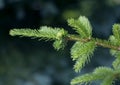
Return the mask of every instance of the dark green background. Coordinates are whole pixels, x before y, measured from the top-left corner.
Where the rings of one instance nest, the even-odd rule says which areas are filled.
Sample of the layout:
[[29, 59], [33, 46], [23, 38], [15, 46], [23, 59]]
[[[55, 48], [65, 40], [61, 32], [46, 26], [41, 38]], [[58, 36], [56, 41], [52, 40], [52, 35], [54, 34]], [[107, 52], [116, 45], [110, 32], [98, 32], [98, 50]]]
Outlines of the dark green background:
[[[17, 37], [13, 37], [9, 35], [9, 30], [15, 28], [24, 28], [39, 29], [40, 26], [46, 25], [54, 27], [62, 27], [69, 31], [69, 33], [74, 33], [74, 32], [67, 24], [66, 19], [71, 18], [69, 17], [77, 18], [81, 15], [88, 17], [93, 27], [93, 36], [96, 37], [104, 39], [108, 39], [109, 35], [112, 34], [112, 25], [115, 23], [120, 23], [120, 1], [118, 0], [0, 0], [0, 85], [69, 85], [71, 79], [80, 74], [76, 74], [72, 68], [74, 63], [71, 59], [70, 56], [70, 49], [74, 42], [69, 42], [67, 47], [66, 47], [64, 51], [60, 51], [58, 52], [54, 50], [52, 46], [52, 42], [38, 41], [38, 39], [32, 39], [24, 37], [21, 38]], [[95, 53], [92, 59], [91, 58], [91, 63], [87, 64], [85, 68], [82, 71], [82, 73], [91, 72], [95, 67], [104, 65], [107, 66], [111, 66], [111, 62], [113, 61], [114, 57], [110, 57], [109, 50], [104, 48], [99, 47], [95, 52]]]

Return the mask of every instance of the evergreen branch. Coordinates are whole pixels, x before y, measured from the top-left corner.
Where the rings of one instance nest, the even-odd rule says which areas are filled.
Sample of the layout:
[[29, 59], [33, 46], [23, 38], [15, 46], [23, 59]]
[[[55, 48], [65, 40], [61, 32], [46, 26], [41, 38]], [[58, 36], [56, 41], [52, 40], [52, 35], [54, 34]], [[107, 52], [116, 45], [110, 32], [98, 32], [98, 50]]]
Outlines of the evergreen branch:
[[10, 31], [10, 35], [15, 36], [17, 35], [22, 36], [28, 37], [37, 38], [48, 40], [54, 40], [53, 46], [56, 50], [63, 49], [68, 41], [75, 41], [75, 44], [72, 46], [71, 51], [71, 55], [72, 59], [76, 61], [75, 65], [74, 66], [75, 71], [78, 72], [85, 66], [85, 64], [89, 62], [91, 57], [92, 56], [96, 46], [99, 46], [111, 49], [111, 54], [116, 57], [115, 61], [112, 63], [113, 67], [113, 69], [111, 68], [103, 67], [99, 67], [95, 69], [92, 73], [86, 74], [83, 75], [75, 78], [71, 81], [71, 85], [82, 84], [86, 84], [96, 80], [102, 80], [104, 81], [100, 84], [103, 85], [112, 85], [114, 82], [114, 80], [120, 78], [120, 24], [114, 24], [113, 27], [113, 35], [110, 36], [109, 40], [104, 40], [92, 37], [92, 29], [91, 25], [89, 21], [86, 17], [82, 16], [80, 16], [77, 20], [72, 18], [67, 20], [69, 21], [68, 22], [69, 26], [73, 27], [73, 28], [78, 34], [79, 35], [72, 34], [68, 34], [68, 32], [62, 28], [55, 28], [44, 26], [39, 29], [31, 30], [33, 29], [14, 29]]
[[110, 42], [114, 45], [119, 46], [118, 40], [116, 39], [114, 35], [111, 35], [109, 38]]
[[88, 19], [84, 16], [80, 16], [79, 19], [76, 20], [72, 18], [70, 19], [68, 19], [68, 25], [72, 27], [73, 27], [73, 28], [82, 38], [86, 38], [87, 37], [91, 38], [92, 32], [92, 28], [90, 23]]
[[96, 45], [107, 48], [116, 50], [120, 51], [120, 47], [117, 46], [113, 44], [108, 40], [96, 39], [93, 38], [94, 41], [95, 39]]
[[113, 44], [108, 40], [104, 40], [96, 38], [90, 38], [92, 39], [88, 38], [81, 38], [77, 35], [73, 35], [69, 34], [69, 36], [68, 34], [66, 39], [70, 41], [76, 41], [85, 42], [83, 43], [91, 41], [95, 41], [95, 43], [98, 47], [99, 46], [112, 49], [120, 51], [120, 46], [117, 46]]
[[[74, 79], [72, 79], [72, 81], [71, 81], [71, 85], [76, 85], [79, 84], [82, 85], [82, 84], [86, 84], [96, 80], [102, 79], [99, 76], [97, 77], [97, 75], [91, 73], [91, 74], [84, 74], [85, 75], [79, 76], [74, 78]], [[99, 74], [98, 75], [99, 75]]]
[[94, 71], [93, 73], [96, 74], [100, 74], [105, 77], [106, 77], [107, 74], [113, 74], [114, 70], [110, 68], [106, 67], [104, 67], [100, 66], [102, 67], [97, 67]]
[[112, 64], [114, 69], [120, 69], [120, 56], [117, 56], [115, 60], [114, 60]]
[[64, 49], [65, 45], [66, 47], [67, 41], [65, 39], [61, 39], [59, 40], [55, 40], [53, 44], [53, 46], [57, 51], [61, 49]]
[[[97, 68], [92, 73], [89, 73], [89, 74], [85, 74], [81, 76], [76, 77], [71, 81], [71, 85], [77, 85], [77, 84], [80, 84], [81, 85], [81, 84], [86, 84], [93, 81], [96, 81], [96, 80], [103, 80], [103, 82], [102, 85], [108, 85], [108, 81], [107, 81], [109, 78], [108, 78], [109, 76], [113, 76], [114, 72], [113, 69], [107, 67], [99, 67]], [[112, 80], [113, 80], [114, 77], [112, 77]], [[105, 80], [106, 80], [106, 81]], [[111, 82], [112, 82], [112, 81]]]
[[120, 24], [114, 24], [113, 27], [113, 34], [117, 40], [120, 40]]
[[[111, 43], [119, 47], [120, 43], [119, 37], [120, 39], [120, 33], [117, 31], [120, 31], [120, 25], [115, 24], [114, 26], [113, 24], [113, 34], [115, 34], [109, 37], [111, 38], [109, 38]], [[112, 65], [114, 69], [120, 69], [120, 51], [111, 49], [110, 51], [111, 55], [115, 56], [117, 58], [113, 61]]]
[[68, 34], [66, 37], [67, 40], [72, 41], [79, 41], [85, 43], [91, 41], [91, 39], [89, 38], [82, 38], [78, 35], [74, 35], [76, 34], [72, 35], [74, 34]]
[[83, 48], [87, 46], [84, 46], [84, 43], [82, 42], [77, 42], [72, 46], [71, 51], [71, 56], [73, 59], [74, 60], [78, 59], [78, 58], [86, 53], [87, 52], [83, 52], [87, 49]]
[[114, 77], [110, 75], [108, 75], [103, 81], [101, 84], [102, 85], [113, 85], [114, 81], [113, 82], [114, 78]]
[[53, 28], [45, 26], [42, 27], [39, 27], [41, 28], [37, 30], [35, 29], [36, 30], [28, 29], [14, 29], [10, 31], [10, 35], [15, 36], [17, 35], [22, 36], [28, 37], [39, 38], [49, 40], [54, 40], [62, 38], [62, 36], [66, 35], [67, 33], [68, 32], [63, 29], [57, 28]]
[[80, 72], [83, 67], [84, 67], [86, 62], [88, 62], [88, 60], [89, 56], [80, 56], [79, 60], [78, 58], [74, 66], [75, 73], [76, 72]]
[[95, 43], [92, 41], [84, 43], [82, 42], [76, 42], [71, 49], [71, 56], [73, 60], [76, 60], [76, 62], [74, 66], [75, 71], [78, 72], [84, 67], [86, 62], [89, 62], [91, 57], [93, 54], [95, 47]]

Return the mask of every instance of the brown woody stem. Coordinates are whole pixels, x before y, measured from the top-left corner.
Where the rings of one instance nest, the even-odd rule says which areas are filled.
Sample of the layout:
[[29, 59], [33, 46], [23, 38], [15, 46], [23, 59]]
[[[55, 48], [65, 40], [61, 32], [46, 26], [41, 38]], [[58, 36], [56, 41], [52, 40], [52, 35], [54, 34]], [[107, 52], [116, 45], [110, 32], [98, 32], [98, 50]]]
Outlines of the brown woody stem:
[[[80, 36], [77, 35], [72, 35], [71, 34], [67, 36], [67, 40], [70, 40], [70, 41], [81, 41], [81, 42], [95, 41], [95, 44], [102, 47], [108, 48], [120, 51], [120, 46], [115, 46], [116, 45], [110, 44], [110, 43], [109, 44], [107, 40], [95, 39], [95, 38], [80, 38]], [[104, 41], [106, 41], [104, 42]], [[105, 43], [105, 42], [107, 42]], [[102, 42], [103, 41], [103, 42]]]

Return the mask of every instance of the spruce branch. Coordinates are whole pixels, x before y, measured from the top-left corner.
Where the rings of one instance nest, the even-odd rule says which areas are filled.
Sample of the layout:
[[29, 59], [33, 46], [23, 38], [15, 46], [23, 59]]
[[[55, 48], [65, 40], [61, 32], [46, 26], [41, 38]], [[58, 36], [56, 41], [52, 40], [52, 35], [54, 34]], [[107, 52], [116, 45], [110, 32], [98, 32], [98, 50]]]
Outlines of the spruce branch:
[[74, 30], [83, 38], [89, 37], [90, 38], [92, 34], [92, 27], [88, 19], [84, 16], [80, 16], [77, 20], [72, 18], [70, 19], [68, 19], [68, 25], [72, 27], [73, 27]]
[[41, 28], [37, 30], [35, 29], [36, 30], [28, 29], [14, 29], [10, 31], [10, 35], [15, 36], [19, 36], [17, 35], [22, 36], [35, 38], [38, 38], [48, 40], [53, 40], [60, 39], [67, 34], [67, 30], [66, 32], [63, 28], [54, 28], [45, 26], [41, 26], [43, 27], [39, 27]]
[[55, 28], [44, 26], [40, 27], [40, 29], [34, 29], [36, 30], [28, 29], [14, 29], [10, 31], [10, 35], [15, 36], [22, 36], [36, 38], [47, 40], [53, 40], [53, 46], [56, 50], [63, 49], [66, 45], [68, 41], [73, 41], [75, 42], [71, 49], [71, 58], [76, 62], [74, 66], [74, 68], [75, 72], [79, 72], [85, 65], [87, 63], [91, 60], [90, 59], [92, 56], [96, 47], [99, 46], [107, 48], [111, 49], [110, 50], [111, 55], [115, 56], [116, 59], [114, 60], [112, 64], [113, 68], [103, 67], [97, 67], [92, 73], [88, 73], [81, 76], [76, 77], [71, 81], [71, 85], [82, 84], [86, 84], [96, 80], [100, 80], [104, 81], [100, 84], [103, 85], [112, 85], [114, 82], [114, 80], [120, 78], [120, 24], [114, 24], [113, 27], [113, 35], [110, 36], [108, 40], [105, 40], [92, 37], [92, 27], [88, 19], [84, 16], [81, 16], [77, 19], [72, 19], [74, 18], [68, 19], [68, 25], [72, 27], [78, 34], [70, 34], [65, 30], [62, 28]]
[[88, 73], [81, 76], [75, 77], [73, 80], [72, 78], [71, 85], [76, 85], [80, 84], [80, 85], [89, 83], [90, 82], [98, 80], [102, 80], [104, 81], [100, 84], [103, 85], [109, 85], [113, 81], [108, 82], [108, 80], [111, 80], [107, 77], [110, 77], [111, 75], [112, 79], [115, 77], [112, 77], [114, 74], [114, 73], [113, 69], [106, 67], [99, 67], [95, 69], [92, 73]]
[[68, 39], [66, 40], [75, 41], [85, 42], [83, 43], [91, 41], [95, 41], [95, 43], [98, 47], [99, 46], [107, 48], [116, 50], [120, 51], [120, 45], [118, 46], [117, 46], [113, 44], [108, 40], [104, 40], [96, 38], [90, 38], [92, 39], [88, 38], [81, 38], [77, 35], [70, 35], [70, 33], [67, 37]]
[[101, 84], [102, 85], [113, 85], [114, 83], [113, 79], [114, 81], [114, 77], [112, 75], [108, 75], [103, 81]]
[[120, 24], [114, 24], [113, 27], [113, 34], [117, 40], [120, 40]]
[[113, 74], [114, 70], [111, 68], [103, 66], [99, 67], [97, 67], [94, 71], [93, 73], [96, 74], [103, 74], [101, 75], [105, 77], [107, 74]]
[[67, 40], [63, 39], [58, 39], [60, 40], [55, 40], [53, 44], [53, 46], [57, 51], [61, 49], [63, 50], [67, 44]]
[[92, 74], [85, 74], [81, 76], [77, 77], [76, 76], [73, 80], [72, 78], [71, 85], [75, 85], [80, 84], [80, 85], [89, 83], [95, 80], [99, 79], [99, 76], [97, 79], [97, 76], [91, 73]]
[[114, 69], [120, 69], [120, 56], [117, 56], [115, 60], [114, 60], [112, 64]]
[[76, 62], [74, 66], [75, 71], [78, 72], [85, 66], [85, 64], [89, 62], [91, 57], [93, 54], [95, 47], [96, 47], [94, 42], [92, 41], [84, 43], [82, 42], [76, 42], [71, 49], [71, 56], [73, 60], [76, 60]]

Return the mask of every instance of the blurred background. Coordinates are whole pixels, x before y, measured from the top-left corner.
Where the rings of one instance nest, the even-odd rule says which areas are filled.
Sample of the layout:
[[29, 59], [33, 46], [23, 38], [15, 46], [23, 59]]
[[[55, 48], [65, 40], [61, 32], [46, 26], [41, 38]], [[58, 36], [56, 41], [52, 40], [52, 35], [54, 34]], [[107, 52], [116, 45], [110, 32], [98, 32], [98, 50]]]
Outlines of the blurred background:
[[[20, 38], [21, 37], [11, 37], [9, 34], [9, 30], [15, 28], [24, 28], [39, 29], [40, 26], [46, 25], [54, 27], [62, 27], [69, 31], [69, 33], [75, 33], [71, 29], [67, 24], [66, 19], [73, 17], [73, 18], [77, 18], [81, 15], [83, 15], [89, 18], [93, 27], [93, 36], [96, 37], [104, 39], [108, 39], [109, 35], [112, 34], [112, 25], [115, 23], [120, 23], [120, 0], [0, 0], [0, 85], [70, 85], [70, 80], [76, 76], [81, 74], [76, 74], [72, 68], [74, 63], [71, 59], [70, 56], [70, 49], [74, 42], [69, 42], [67, 46], [64, 51], [60, 51], [58, 52], [52, 48], [52, 42], [39, 41], [36, 39], [32, 39], [24, 37]], [[104, 65], [107, 66], [111, 66], [111, 64], [115, 57], [111, 57], [109, 53], [109, 50], [105, 48], [98, 47], [98, 49], [96, 49], [95, 53], [90, 63], [86, 65], [84, 69], [83, 68], [82, 73], [91, 72], [95, 67]], [[97, 84], [95, 83], [95, 85], [99, 85]]]

